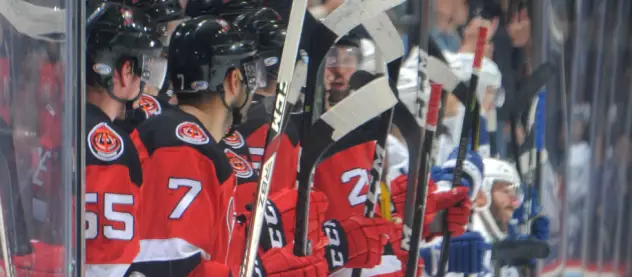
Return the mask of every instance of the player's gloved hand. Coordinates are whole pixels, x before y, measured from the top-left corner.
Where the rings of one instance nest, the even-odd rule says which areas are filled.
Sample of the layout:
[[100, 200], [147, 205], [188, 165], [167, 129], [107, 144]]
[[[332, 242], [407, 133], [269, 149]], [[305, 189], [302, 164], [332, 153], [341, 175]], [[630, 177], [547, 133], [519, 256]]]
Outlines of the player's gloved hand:
[[[262, 249], [266, 251], [272, 248], [281, 248], [294, 240], [294, 234], [296, 213], [297, 189], [283, 189], [271, 195], [267, 203], [265, 214], [265, 227], [262, 231], [262, 235], [260, 244]], [[320, 228], [325, 219], [325, 212], [328, 206], [328, 202], [324, 193], [313, 191], [310, 192], [309, 221], [308, 239], [312, 242], [312, 247], [318, 249], [321, 242], [326, 243], [322, 234]]]
[[[448, 209], [448, 229], [455, 235], [461, 235], [465, 230], [465, 226], [468, 222], [469, 217], [471, 213], [471, 202], [469, 198], [470, 190], [467, 186], [460, 186], [448, 191], [438, 191], [434, 181], [431, 178], [428, 183], [428, 197], [426, 203], [426, 209], [424, 217], [424, 225], [422, 238], [429, 240], [433, 237], [440, 234], [440, 230], [432, 232], [428, 225], [435, 220], [440, 220], [435, 218], [437, 212], [444, 209]], [[407, 176], [401, 176], [392, 181], [391, 188], [393, 193], [392, 198], [398, 215], [403, 214], [405, 201], [405, 189], [407, 181]], [[400, 193], [395, 194], [396, 190]]]
[[539, 240], [543, 241], [547, 241], [549, 240], [550, 232], [550, 220], [548, 216], [541, 215], [532, 220], [531, 227], [531, 236]]
[[387, 242], [389, 237], [395, 235], [395, 224], [378, 218], [369, 218], [353, 215], [341, 221], [333, 220], [326, 221], [323, 225], [322, 229], [328, 239], [328, 244], [325, 248], [325, 255], [331, 271], [343, 266], [349, 268], [371, 268], [380, 264], [383, 250]]
[[453, 237], [450, 244], [448, 272], [452, 272], [468, 274], [478, 273], [485, 270], [485, 255], [488, 250], [491, 249], [491, 245], [487, 244], [479, 232], [467, 232], [460, 236]]
[[324, 257], [313, 256], [297, 257], [292, 254], [292, 249], [291, 244], [282, 248], [274, 248], [265, 253], [260, 259], [264, 275], [260, 276], [273, 277], [323, 277], [328, 275], [328, 264]]
[[[531, 201], [531, 210], [527, 216], [525, 216], [525, 204], [524, 202], [514, 211], [513, 218], [516, 224], [524, 224], [525, 218], [531, 220], [530, 233], [532, 238], [535, 238], [546, 242], [549, 238], [550, 230], [550, 220], [548, 216], [542, 214], [542, 210], [540, 205], [535, 201]], [[538, 195], [536, 190], [534, 186], [530, 186], [531, 190], [530, 195], [534, 196]], [[524, 189], [530, 189], [528, 187]]]
[[[449, 191], [436, 191], [428, 195], [423, 232], [422, 236], [426, 241], [430, 241], [434, 237], [442, 235], [442, 230], [432, 230], [429, 225], [434, 223], [434, 221], [443, 220], [441, 217], [436, 217], [438, 212], [445, 209], [447, 214], [448, 229], [453, 236], [458, 236], [464, 233], [467, 224], [472, 211], [472, 203], [468, 196], [470, 191], [469, 187], [461, 186], [452, 189]], [[443, 228], [447, 228], [441, 224], [437, 224]]]
[[[463, 163], [463, 174], [458, 182], [460, 186], [470, 187], [470, 197], [472, 200], [482, 185], [484, 166], [482, 159], [475, 151], [468, 150], [465, 155], [465, 159]], [[458, 149], [455, 149], [448, 157], [447, 161], [442, 164], [441, 167], [435, 166], [431, 169], [431, 177], [435, 182], [439, 191], [446, 191], [452, 187], [454, 179], [454, 175], [457, 159]]]
[[395, 208], [393, 215], [395, 217], [403, 217], [404, 212], [405, 208], [405, 201], [407, 185], [408, 175], [399, 175], [398, 177], [391, 181], [391, 199], [392, 203]]

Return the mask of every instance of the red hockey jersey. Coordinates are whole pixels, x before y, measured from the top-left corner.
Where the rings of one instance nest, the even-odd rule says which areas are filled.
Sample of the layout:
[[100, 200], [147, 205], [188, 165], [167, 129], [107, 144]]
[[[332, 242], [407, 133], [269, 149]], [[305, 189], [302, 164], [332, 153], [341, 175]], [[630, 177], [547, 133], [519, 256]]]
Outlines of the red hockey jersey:
[[137, 128], [132, 137], [141, 155], [146, 157], [143, 166], [144, 187], [141, 192], [142, 201], [139, 210], [139, 233], [141, 249], [132, 270], [142, 272], [146, 276], [186, 276], [207, 260], [225, 263], [228, 257], [228, 249], [234, 222], [233, 196], [236, 184], [236, 178], [223, 147], [215, 141], [196, 118], [178, 109], [167, 109], [160, 115], [153, 117]]
[[88, 266], [87, 270], [89, 276], [122, 276], [137, 255], [139, 248], [136, 209], [139, 202], [138, 193], [142, 182], [141, 167], [137, 152], [130, 138], [116, 126], [111, 124], [110, 118], [97, 107], [87, 103], [86, 108], [86, 122], [87, 132], [85, 153], [86, 159], [86, 191], [85, 195], [86, 209], [86, 262]]
[[224, 138], [221, 143], [224, 152], [232, 168], [236, 178], [238, 187], [236, 188], [235, 201], [236, 213], [242, 213], [246, 212], [246, 205], [251, 204], [254, 202], [257, 187], [258, 175], [253, 168], [251, 158], [247, 144], [241, 133], [236, 129], [233, 134]]
[[333, 155], [318, 165], [314, 177], [314, 188], [319, 191], [324, 192], [329, 200], [329, 208], [326, 214], [326, 219], [334, 219], [341, 220], [351, 215], [362, 215], [364, 212], [364, 204], [367, 197], [369, 178], [369, 171], [372, 166], [375, 147], [375, 142], [368, 142], [348, 148]]
[[[248, 146], [253, 165], [256, 170], [260, 170], [264, 152], [265, 142], [270, 120], [274, 97], [264, 97], [258, 96], [248, 112], [248, 121], [239, 126], [238, 129], [245, 139]], [[286, 188], [294, 188], [296, 185], [296, 178], [299, 155], [299, 140], [298, 131], [295, 125], [290, 121], [282, 134], [275, 164], [275, 168], [272, 179], [270, 193]]]

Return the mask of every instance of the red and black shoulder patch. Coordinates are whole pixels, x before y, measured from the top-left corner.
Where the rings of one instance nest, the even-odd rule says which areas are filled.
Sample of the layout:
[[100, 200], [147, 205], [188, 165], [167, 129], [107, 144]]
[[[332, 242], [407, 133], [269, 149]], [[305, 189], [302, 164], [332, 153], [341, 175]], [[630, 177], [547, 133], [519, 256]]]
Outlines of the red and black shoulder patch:
[[245, 141], [242, 135], [239, 131], [235, 130], [234, 131], [230, 136], [227, 136], [223, 139], [225, 143], [229, 146], [234, 149], [238, 149], [244, 146], [245, 145]]
[[100, 123], [93, 127], [88, 134], [88, 147], [93, 155], [98, 159], [102, 161], [109, 162], [116, 160], [124, 153], [124, 142], [122, 137], [110, 126], [106, 123]]
[[176, 137], [181, 140], [188, 143], [196, 145], [202, 145], [206, 144], [210, 142], [210, 137], [206, 133], [197, 123], [187, 121], [179, 124], [176, 128]]
[[146, 118], [149, 118], [153, 116], [158, 115], [162, 113], [162, 107], [159, 101], [154, 97], [150, 95], [144, 94], [143, 93], [139, 99], [139, 100], [137, 108], [140, 108], [145, 114]]
[[235, 174], [239, 178], [249, 178], [253, 176], [254, 172], [249, 162], [241, 156], [229, 149], [225, 147], [224, 151]]

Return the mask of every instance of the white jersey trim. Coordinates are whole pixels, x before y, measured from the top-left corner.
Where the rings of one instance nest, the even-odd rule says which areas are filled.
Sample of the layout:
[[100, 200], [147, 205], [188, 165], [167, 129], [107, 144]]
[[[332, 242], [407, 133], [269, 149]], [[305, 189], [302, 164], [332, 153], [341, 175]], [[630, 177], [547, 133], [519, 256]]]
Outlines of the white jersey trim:
[[140, 240], [140, 250], [133, 262], [167, 261], [184, 259], [202, 252], [202, 258], [207, 260], [210, 259], [210, 255], [205, 252], [197, 246], [193, 245], [182, 239], [178, 238], [171, 238], [167, 239], [150, 239]]

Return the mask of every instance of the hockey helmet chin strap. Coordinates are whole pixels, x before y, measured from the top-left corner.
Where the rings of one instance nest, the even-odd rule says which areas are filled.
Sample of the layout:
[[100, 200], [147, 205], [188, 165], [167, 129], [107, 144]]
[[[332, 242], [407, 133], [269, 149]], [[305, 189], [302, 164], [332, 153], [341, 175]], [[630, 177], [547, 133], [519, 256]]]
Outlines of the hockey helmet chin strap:
[[232, 122], [230, 128], [225, 136], [231, 136], [234, 132], [237, 126], [241, 124], [243, 119], [242, 110], [254, 94], [258, 88], [266, 87], [266, 82], [267, 80], [265, 67], [262, 60], [257, 55], [253, 60], [243, 63], [243, 69], [239, 71], [243, 74], [240, 75], [242, 84], [246, 91], [246, 96], [241, 104], [237, 107], [232, 107], [226, 103], [224, 96], [224, 91], [220, 91], [220, 95], [223, 103], [228, 110], [228, 111], [232, 113]]

